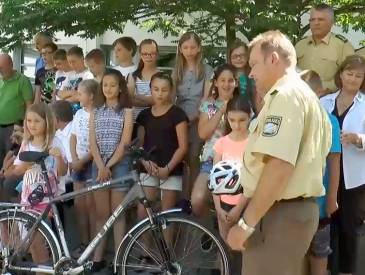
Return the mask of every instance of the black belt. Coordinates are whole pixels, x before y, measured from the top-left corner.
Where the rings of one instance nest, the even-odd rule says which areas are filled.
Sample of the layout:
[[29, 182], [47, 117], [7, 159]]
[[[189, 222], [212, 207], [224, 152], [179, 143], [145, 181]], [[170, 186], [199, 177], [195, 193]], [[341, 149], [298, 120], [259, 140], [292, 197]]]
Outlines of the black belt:
[[10, 123], [12, 124], [3, 124], [1, 125], [0, 123], [0, 128], [5, 128], [9, 127], [14, 126], [15, 123]]

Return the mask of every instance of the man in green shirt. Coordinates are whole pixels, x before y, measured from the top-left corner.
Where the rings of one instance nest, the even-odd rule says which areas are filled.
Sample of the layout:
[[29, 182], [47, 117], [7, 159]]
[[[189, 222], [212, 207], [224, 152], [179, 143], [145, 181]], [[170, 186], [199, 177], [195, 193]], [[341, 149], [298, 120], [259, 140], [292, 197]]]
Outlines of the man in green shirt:
[[14, 124], [24, 119], [25, 111], [28, 106], [32, 104], [33, 100], [33, 90], [30, 81], [27, 77], [13, 69], [13, 63], [11, 57], [7, 54], [0, 54], [0, 167], [2, 166], [5, 155], [10, 148], [10, 136], [13, 130]]

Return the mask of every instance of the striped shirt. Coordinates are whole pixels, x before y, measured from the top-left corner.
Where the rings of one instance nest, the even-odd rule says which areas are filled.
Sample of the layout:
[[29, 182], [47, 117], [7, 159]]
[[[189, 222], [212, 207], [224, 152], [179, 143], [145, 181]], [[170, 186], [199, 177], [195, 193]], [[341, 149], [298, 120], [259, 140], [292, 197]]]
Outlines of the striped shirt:
[[[135, 80], [136, 92], [137, 95], [151, 96], [150, 81], [151, 80], [141, 80], [138, 76]], [[133, 122], [135, 122], [138, 115], [141, 111], [147, 108], [148, 107], [134, 107], [133, 114]]]
[[124, 125], [125, 115], [125, 108], [118, 111], [111, 107], [109, 107], [104, 104], [104, 105], [94, 110], [94, 117], [96, 140], [99, 150], [101, 157], [105, 164], [112, 156], [116, 149], [120, 143], [122, 135]]

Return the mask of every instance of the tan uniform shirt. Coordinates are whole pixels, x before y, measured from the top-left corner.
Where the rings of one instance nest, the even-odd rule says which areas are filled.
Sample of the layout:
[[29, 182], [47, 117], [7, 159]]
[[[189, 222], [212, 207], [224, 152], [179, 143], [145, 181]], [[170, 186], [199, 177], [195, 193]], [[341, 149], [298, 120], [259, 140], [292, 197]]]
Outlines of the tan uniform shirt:
[[325, 163], [331, 144], [331, 125], [327, 113], [320, 105], [318, 98], [298, 75], [293, 73], [282, 78], [274, 85], [264, 98], [264, 105], [256, 120], [251, 123], [249, 139], [245, 151], [242, 172], [242, 182], [245, 196], [252, 197], [255, 191], [265, 165], [264, 158], [267, 155], [286, 161], [294, 166], [294, 171], [286, 188], [279, 199], [290, 199], [300, 197], [311, 197], [324, 195], [324, 188], [322, 182]]
[[320, 75], [324, 88], [328, 88], [331, 92], [337, 90], [334, 80], [334, 76], [340, 65], [348, 55], [354, 54], [354, 49], [350, 42], [342, 36], [329, 33], [322, 39], [321, 43], [315, 44], [312, 36], [309, 36], [299, 41], [295, 46], [297, 55], [298, 67], [303, 70], [314, 70]]
[[363, 47], [359, 49], [356, 51], [356, 55], [357, 54], [363, 57], [364, 59], [365, 57], [365, 47]]

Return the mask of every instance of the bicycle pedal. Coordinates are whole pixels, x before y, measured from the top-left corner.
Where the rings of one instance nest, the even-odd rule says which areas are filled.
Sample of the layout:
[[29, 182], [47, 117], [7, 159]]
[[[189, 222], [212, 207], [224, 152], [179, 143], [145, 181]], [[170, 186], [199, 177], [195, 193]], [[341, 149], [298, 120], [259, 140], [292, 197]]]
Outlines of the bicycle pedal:
[[87, 262], [83, 265], [85, 270], [90, 271], [92, 269], [93, 263], [92, 261], [89, 261]]

